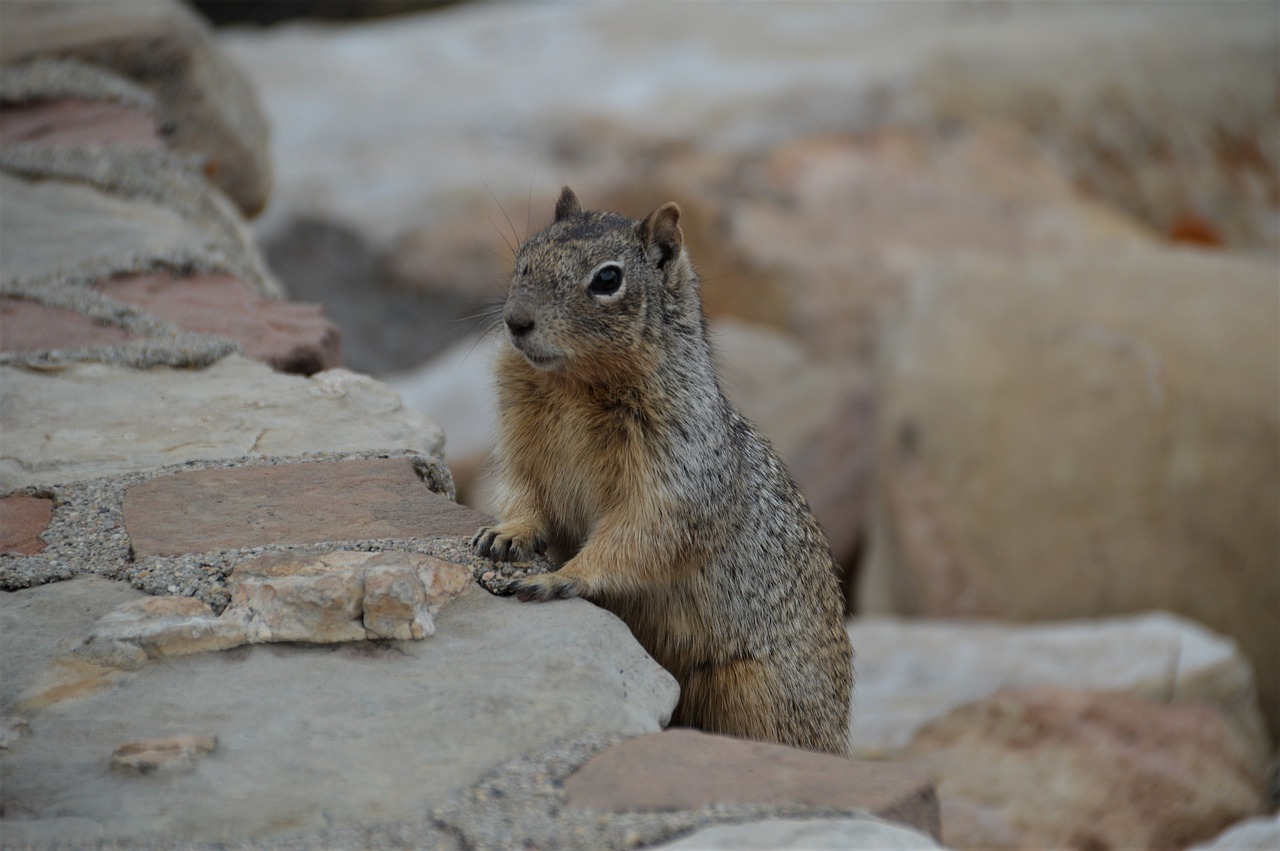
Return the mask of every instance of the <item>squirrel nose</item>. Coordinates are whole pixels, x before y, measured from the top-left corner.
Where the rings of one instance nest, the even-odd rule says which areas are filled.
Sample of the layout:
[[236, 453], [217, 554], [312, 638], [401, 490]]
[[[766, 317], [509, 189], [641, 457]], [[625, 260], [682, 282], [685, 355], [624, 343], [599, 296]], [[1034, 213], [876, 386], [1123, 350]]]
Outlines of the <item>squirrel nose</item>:
[[535, 323], [531, 315], [523, 311], [513, 310], [509, 310], [504, 317], [504, 321], [511, 335], [517, 339], [524, 336], [533, 330]]

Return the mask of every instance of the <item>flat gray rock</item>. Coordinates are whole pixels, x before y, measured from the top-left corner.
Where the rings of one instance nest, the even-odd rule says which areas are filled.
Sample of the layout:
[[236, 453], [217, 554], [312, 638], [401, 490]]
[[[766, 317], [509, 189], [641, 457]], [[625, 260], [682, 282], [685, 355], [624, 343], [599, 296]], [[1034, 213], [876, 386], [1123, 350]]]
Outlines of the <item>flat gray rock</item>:
[[[79, 579], [0, 596], [0, 621], [7, 635], [38, 635], [5, 651], [3, 715], [26, 718], [31, 731], [0, 752], [0, 785], [5, 789], [5, 839], [78, 842], [94, 839], [131, 843], [264, 841], [273, 835], [418, 820], [502, 763], [560, 740], [581, 735], [632, 736], [661, 730], [675, 704], [678, 688], [672, 678], [647, 656], [615, 616], [579, 600], [535, 605], [494, 598], [474, 586], [438, 614], [436, 635], [420, 642], [361, 642], [331, 646], [273, 645], [153, 662], [133, 672], [116, 674], [94, 689], [35, 709], [29, 702], [56, 646], [84, 635], [90, 619], [137, 592], [98, 579]], [[162, 775], [108, 770], [112, 755], [121, 746], [178, 736], [215, 737], [217, 746], [185, 770]], [[13, 689], [26, 692], [15, 705]]]
[[215, 241], [215, 234], [166, 207], [149, 201], [112, 196], [89, 186], [50, 180], [31, 181], [0, 173], [0, 193], [6, 200], [4, 228], [0, 230], [0, 278], [6, 282], [21, 279], [43, 278], [72, 268], [89, 273], [110, 271], [130, 257], [176, 257]]
[[0, 491], [155, 469], [194, 460], [298, 456], [310, 453], [408, 450], [437, 456], [444, 441], [439, 427], [426, 416], [406, 410], [395, 393], [376, 380], [340, 369], [326, 371], [307, 378], [277, 373], [265, 364], [232, 355], [200, 371], [163, 368], [141, 370], [98, 364], [77, 364], [52, 373], [0, 366], [0, 431], [4, 436], [0, 457]]
[[837, 818], [833, 819], [777, 819], [705, 828], [674, 842], [657, 847], [674, 851], [711, 851], [716, 848], [731, 851], [783, 851], [787, 849], [878, 849], [931, 849], [941, 847], [930, 837], [914, 830], [868, 818]]

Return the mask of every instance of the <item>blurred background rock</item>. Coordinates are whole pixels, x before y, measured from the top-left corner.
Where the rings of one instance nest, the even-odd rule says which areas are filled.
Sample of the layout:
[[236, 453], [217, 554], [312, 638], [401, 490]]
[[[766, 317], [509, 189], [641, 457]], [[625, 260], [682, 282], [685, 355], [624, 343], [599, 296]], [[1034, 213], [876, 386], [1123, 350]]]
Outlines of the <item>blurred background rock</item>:
[[[491, 325], [515, 245], [547, 222], [557, 187], [570, 182], [588, 205], [639, 216], [665, 200], [678, 200], [732, 395], [778, 444], [831, 537], [854, 612], [1041, 621], [1169, 609], [1234, 637], [1254, 664], [1272, 736], [1280, 729], [1280, 30], [1275, 2], [989, 3], [362, 3], [198, 4], [221, 22], [220, 43], [251, 76], [271, 120], [275, 194], [256, 226], [273, 268], [295, 298], [325, 301], [344, 334], [348, 366], [380, 376], [443, 424], [461, 499], [489, 509], [483, 473], [492, 411], [487, 375]], [[439, 9], [357, 22], [333, 20], [413, 5]]]

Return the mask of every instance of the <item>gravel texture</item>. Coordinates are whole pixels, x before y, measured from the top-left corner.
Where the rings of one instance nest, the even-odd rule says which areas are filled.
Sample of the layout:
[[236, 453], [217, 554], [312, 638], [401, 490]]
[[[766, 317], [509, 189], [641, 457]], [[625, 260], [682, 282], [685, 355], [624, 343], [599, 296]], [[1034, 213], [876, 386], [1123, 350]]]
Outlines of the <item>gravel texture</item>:
[[48, 100], [58, 98], [113, 102], [140, 108], [154, 114], [156, 109], [155, 99], [146, 89], [127, 79], [100, 68], [72, 59], [39, 59], [0, 68], [0, 101], [12, 103]]

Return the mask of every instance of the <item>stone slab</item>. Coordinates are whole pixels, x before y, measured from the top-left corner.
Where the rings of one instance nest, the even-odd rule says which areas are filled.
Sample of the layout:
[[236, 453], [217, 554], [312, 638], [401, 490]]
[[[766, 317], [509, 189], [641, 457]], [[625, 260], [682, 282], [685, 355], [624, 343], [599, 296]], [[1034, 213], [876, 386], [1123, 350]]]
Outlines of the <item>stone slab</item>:
[[31, 352], [55, 349], [74, 349], [111, 345], [129, 340], [135, 336], [128, 330], [119, 326], [104, 324], [68, 308], [44, 304], [26, 299], [0, 298], [0, 352]]
[[76, 364], [52, 373], [0, 366], [0, 490], [150, 470], [196, 460], [301, 456], [305, 454], [405, 450], [436, 456], [443, 443], [443, 434], [430, 418], [405, 410], [396, 394], [377, 381], [342, 370], [329, 370], [307, 378], [277, 373], [263, 363], [231, 355], [202, 370], [159, 368], [140, 370], [101, 364]]
[[117, 103], [59, 99], [55, 100], [0, 105], [0, 143], [35, 142], [46, 145], [112, 144], [146, 148], [162, 148], [164, 143], [157, 131], [156, 122], [149, 113], [138, 107]]
[[86, 185], [53, 180], [32, 181], [0, 172], [0, 195], [5, 201], [4, 227], [0, 231], [0, 277], [5, 282], [19, 279], [40, 278], [79, 269], [87, 271], [106, 270], [131, 258], [181, 256], [216, 239], [217, 234], [183, 218], [178, 212], [150, 201], [113, 196]]
[[95, 284], [96, 289], [113, 298], [143, 309], [188, 331], [214, 334], [232, 339], [240, 343], [246, 356], [262, 361], [281, 371], [307, 375], [341, 365], [341, 335], [336, 326], [326, 319], [323, 306], [315, 304], [267, 300], [249, 285], [229, 275], [197, 275], [181, 278], [162, 272], [152, 274], [124, 276]]
[[868, 818], [849, 819], [773, 819], [704, 828], [676, 841], [654, 847], [671, 851], [793, 851], [813, 851], [817, 849], [847, 849], [851, 851], [888, 851], [892, 849], [928, 849], [941, 847], [930, 837], [914, 830]]
[[936, 837], [940, 830], [938, 802], [931, 778], [903, 764], [862, 762], [780, 746], [679, 729], [629, 740], [599, 753], [564, 782], [569, 806], [619, 812], [692, 809], [722, 803], [789, 804], [867, 811], [884, 819], [904, 824]]
[[486, 521], [483, 515], [430, 491], [417, 475], [410, 458], [398, 458], [288, 464], [179, 472], [156, 477], [127, 489], [124, 501], [124, 522], [136, 556], [173, 555], [259, 546], [302, 545], [333, 541], [471, 535]]
[[0, 499], [0, 552], [25, 554], [29, 555], [43, 552], [46, 543], [38, 537], [48, 525], [52, 517], [52, 499], [23, 494], [12, 494]]
[[[623, 623], [604, 610], [578, 600], [532, 606], [494, 597], [472, 586], [438, 614], [436, 635], [423, 642], [356, 642], [340, 646], [270, 645], [176, 658], [148, 665], [98, 689], [27, 714], [32, 732], [0, 760], [0, 784], [6, 792], [4, 837], [38, 836], [72, 842], [88, 834], [132, 846], [219, 842], [258, 845], [274, 834], [418, 820], [503, 763], [569, 738], [587, 735], [636, 736], [661, 730], [677, 700], [677, 684], [636, 644]], [[0, 621], [6, 634], [39, 635], [41, 640], [16, 642], [2, 655], [4, 695], [32, 676], [7, 676], [48, 658], [46, 647], [85, 635], [81, 608], [101, 615], [115, 603], [99, 606], [84, 592], [120, 584], [78, 579], [0, 596]], [[186, 734], [215, 736], [219, 746], [190, 772], [155, 780], [106, 771], [111, 752], [123, 744]]]

